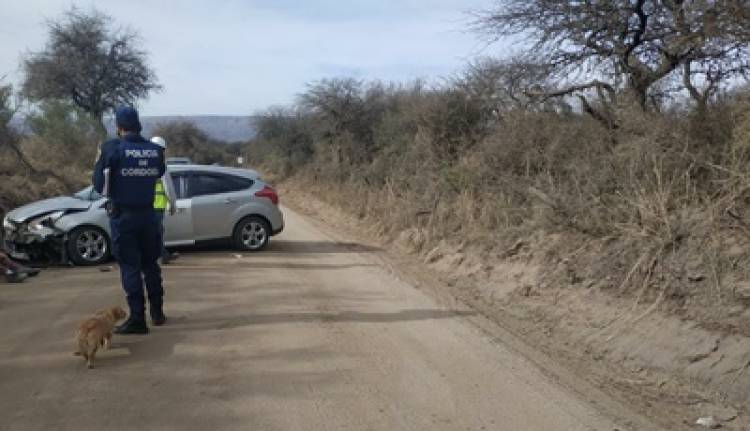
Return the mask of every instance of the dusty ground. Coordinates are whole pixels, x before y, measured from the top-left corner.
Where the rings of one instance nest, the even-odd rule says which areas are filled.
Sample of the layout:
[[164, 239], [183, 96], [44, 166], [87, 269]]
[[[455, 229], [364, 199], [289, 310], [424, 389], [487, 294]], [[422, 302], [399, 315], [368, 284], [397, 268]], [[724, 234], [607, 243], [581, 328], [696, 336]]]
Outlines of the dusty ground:
[[283, 190], [284, 200], [303, 213], [336, 226], [342, 236], [377, 243], [386, 251], [378, 254], [384, 263], [413, 285], [455, 308], [455, 304], [475, 310], [479, 314], [465, 317], [505, 344], [523, 352], [560, 383], [603, 408], [617, 409], [616, 405], [598, 400], [614, 399], [631, 407], [666, 429], [696, 429], [697, 418], [714, 417], [724, 429], [750, 430], [747, 406], [750, 399], [750, 340], [737, 334], [714, 330], [670, 314], [648, 301], [637, 302], [594, 287], [595, 283], [570, 284], [564, 280], [547, 280], [539, 274], [550, 270], [544, 251], [553, 245], [551, 237], [530, 238], [508, 249], [485, 251], [460, 241], [454, 243], [426, 241], [424, 232], [409, 229], [394, 238], [382, 234], [382, 225], [367, 223], [359, 216], [342, 211], [303, 191], [304, 187], [287, 185]]
[[72, 356], [72, 333], [77, 321], [99, 307], [123, 302], [116, 272], [100, 272], [97, 268], [48, 270], [31, 282], [0, 287], [0, 430], [112, 429], [375, 430], [585, 430], [652, 429], [656, 427], [627, 408], [554, 367], [554, 362], [517, 343], [467, 308], [441, 301], [397, 277], [375, 247], [333, 239], [316, 225], [293, 212], [286, 211], [288, 228], [265, 253], [237, 256], [228, 251], [189, 253], [165, 270], [169, 324], [145, 336], [115, 337], [113, 349], [101, 355], [95, 370], [86, 370], [81, 359]]

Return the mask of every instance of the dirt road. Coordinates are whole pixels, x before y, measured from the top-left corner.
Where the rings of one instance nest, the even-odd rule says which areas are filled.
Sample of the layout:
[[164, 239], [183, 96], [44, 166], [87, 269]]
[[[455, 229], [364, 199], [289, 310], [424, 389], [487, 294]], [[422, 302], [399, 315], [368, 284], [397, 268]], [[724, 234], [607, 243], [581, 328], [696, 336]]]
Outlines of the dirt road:
[[395, 277], [374, 258], [376, 250], [362, 245], [335, 241], [309, 221], [287, 209], [288, 228], [265, 253], [236, 257], [232, 251], [195, 252], [184, 255], [176, 264], [165, 268], [169, 326], [153, 329], [149, 336], [115, 337], [113, 349], [101, 355], [96, 369], [88, 371], [81, 359], [71, 356], [73, 328], [79, 319], [99, 307], [124, 302], [115, 272], [101, 272], [95, 268], [49, 270], [28, 284], [0, 286], [0, 430], [102, 429], [189, 430], [602, 430], [624, 429], [592, 406], [554, 382], [521, 355], [499, 343], [468, 322], [471, 311], [441, 308], [432, 298]]

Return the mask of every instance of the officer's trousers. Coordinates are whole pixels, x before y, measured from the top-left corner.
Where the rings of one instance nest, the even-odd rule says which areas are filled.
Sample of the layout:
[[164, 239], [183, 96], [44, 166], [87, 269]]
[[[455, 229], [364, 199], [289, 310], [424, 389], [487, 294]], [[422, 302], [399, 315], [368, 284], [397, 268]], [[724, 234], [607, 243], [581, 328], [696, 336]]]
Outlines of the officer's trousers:
[[130, 310], [131, 316], [135, 318], [143, 318], [145, 313], [144, 282], [148, 295], [149, 302], [152, 312], [161, 313], [164, 293], [162, 283], [161, 269], [158, 264], [162, 246], [162, 235], [159, 222], [153, 208], [135, 209], [125, 209], [120, 210], [118, 215], [110, 218], [113, 252], [119, 264], [122, 283]]

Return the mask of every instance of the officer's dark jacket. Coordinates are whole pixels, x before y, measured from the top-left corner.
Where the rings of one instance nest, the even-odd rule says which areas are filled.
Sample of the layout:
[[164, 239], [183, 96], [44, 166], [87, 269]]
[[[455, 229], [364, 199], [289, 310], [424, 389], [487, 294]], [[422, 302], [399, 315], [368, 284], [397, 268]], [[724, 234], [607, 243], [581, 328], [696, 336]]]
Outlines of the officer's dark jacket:
[[115, 204], [122, 207], [148, 208], [153, 206], [155, 183], [166, 171], [163, 148], [145, 139], [139, 134], [132, 133], [126, 135], [120, 139], [112, 139], [101, 145], [99, 157], [94, 168], [92, 180], [95, 189], [100, 193], [104, 191], [105, 179], [104, 169], [109, 168], [110, 174], [108, 195]]

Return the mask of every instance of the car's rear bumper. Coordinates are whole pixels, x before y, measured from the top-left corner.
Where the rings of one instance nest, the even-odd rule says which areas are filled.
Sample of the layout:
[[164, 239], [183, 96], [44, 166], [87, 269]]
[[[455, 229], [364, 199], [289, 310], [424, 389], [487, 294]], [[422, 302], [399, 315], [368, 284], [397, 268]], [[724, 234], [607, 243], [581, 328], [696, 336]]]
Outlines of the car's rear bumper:
[[280, 234], [284, 230], [285, 226], [285, 221], [284, 216], [282, 212], [278, 206], [272, 206], [270, 211], [265, 215], [270, 224], [271, 230], [272, 231], [271, 235], [274, 236]]

